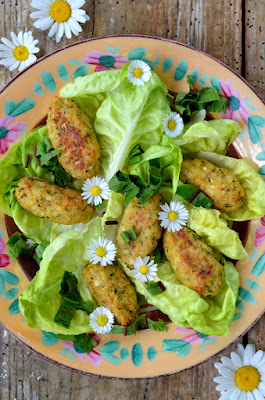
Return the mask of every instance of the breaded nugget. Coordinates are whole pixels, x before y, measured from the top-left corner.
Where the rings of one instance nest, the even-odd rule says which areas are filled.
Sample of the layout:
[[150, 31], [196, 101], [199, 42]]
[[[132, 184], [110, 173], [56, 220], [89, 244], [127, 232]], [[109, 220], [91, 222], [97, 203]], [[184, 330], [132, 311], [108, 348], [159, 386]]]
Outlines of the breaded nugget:
[[66, 171], [73, 177], [77, 179], [86, 179], [97, 175], [100, 167], [100, 148], [92, 126], [88, 117], [73, 100], [65, 98], [56, 97], [53, 102], [49, 110], [47, 122], [48, 132], [49, 138], [54, 148], [59, 151], [58, 160]]
[[237, 211], [244, 203], [245, 199], [245, 191], [235, 175], [223, 168], [220, 168], [214, 165], [210, 162], [204, 159], [185, 159], [181, 165], [180, 178], [182, 182], [191, 184], [198, 188], [213, 200], [213, 205], [216, 209], [227, 212]]
[[180, 283], [194, 290], [203, 297], [210, 296], [216, 296], [220, 291], [222, 279], [222, 274], [223, 266], [214, 258], [212, 249], [193, 231], [187, 227], [183, 227], [181, 230], [174, 232], [165, 230], [163, 237], [163, 245], [165, 254]]
[[[156, 247], [158, 242], [162, 235], [162, 229], [158, 220], [158, 214], [161, 210], [160, 206], [163, 202], [162, 198], [160, 194], [155, 194], [143, 205], [137, 197], [136, 197], [131, 201], [125, 209], [121, 222], [118, 229], [118, 233], [116, 238], [117, 254], [118, 259], [132, 269], [133, 265], [132, 261], [136, 259], [137, 256], [144, 257], [152, 254]], [[123, 231], [127, 231], [132, 227], [137, 235], [137, 239], [127, 243], [122, 239], [121, 234]]]
[[56, 222], [60, 224], [70, 225], [82, 222], [83, 223], [89, 222], [95, 214], [95, 208], [87, 204], [87, 202], [82, 199], [81, 193], [73, 189], [60, 187], [52, 184], [47, 181], [34, 177], [25, 177], [20, 179], [16, 188], [15, 189], [15, 195], [17, 200], [21, 206], [35, 215], [52, 222]]
[[137, 300], [136, 292], [133, 285], [123, 271], [121, 271], [117, 265], [108, 265], [105, 267], [99, 263], [97, 264], [90, 264], [83, 266], [82, 275], [88, 286], [92, 296], [100, 306], [105, 306], [113, 313], [118, 324], [127, 326], [134, 322], [139, 315], [139, 306]]

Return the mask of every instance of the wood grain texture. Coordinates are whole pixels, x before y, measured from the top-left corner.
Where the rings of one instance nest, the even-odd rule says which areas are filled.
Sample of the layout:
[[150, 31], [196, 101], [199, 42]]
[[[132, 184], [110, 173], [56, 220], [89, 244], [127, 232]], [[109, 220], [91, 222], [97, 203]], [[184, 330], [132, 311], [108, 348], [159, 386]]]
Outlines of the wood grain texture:
[[[88, 0], [84, 7], [91, 19], [84, 27], [78, 41], [87, 38], [112, 34], [133, 33], [161, 36], [190, 44], [215, 56], [240, 73], [245, 74], [248, 81], [255, 86], [260, 94], [265, 95], [264, 80], [264, 54], [265, 50], [264, 19], [265, 0], [224, 0], [219, 2], [215, 0]], [[0, 400], [57, 400], [61, 399], [68, 400], [129, 400], [134, 399], [155, 400], [215, 400], [219, 397], [212, 379], [218, 374], [213, 364], [220, 360], [220, 355], [195, 368], [173, 376], [151, 380], [129, 381], [110, 380], [79, 375], [50, 364], [30, 351], [7, 333], [4, 329], [0, 328]], [[34, 37], [38, 39], [41, 50], [39, 55], [43, 55], [76, 41], [76, 36], [70, 40], [64, 39], [58, 44], [52, 39], [48, 38], [47, 33], [35, 29], [29, 15], [31, 11], [30, 0], [0, 0], [0, 36], [9, 37], [9, 31], [32, 30]], [[264, 334], [265, 320], [264, 316], [251, 330], [244, 340], [255, 344], [259, 348], [265, 349]], [[0, 66], [0, 88], [15, 74]], [[227, 355], [237, 347], [233, 344], [229, 349], [220, 354]]]

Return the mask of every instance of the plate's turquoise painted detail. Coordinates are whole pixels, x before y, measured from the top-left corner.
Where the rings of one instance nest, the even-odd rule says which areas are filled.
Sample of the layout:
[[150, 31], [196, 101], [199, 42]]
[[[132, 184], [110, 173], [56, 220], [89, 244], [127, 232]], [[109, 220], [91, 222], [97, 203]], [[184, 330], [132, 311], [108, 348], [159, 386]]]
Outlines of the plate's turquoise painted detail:
[[174, 77], [175, 80], [178, 81], [182, 80], [185, 76], [187, 72], [188, 67], [187, 62], [184, 58], [183, 60], [181, 60], [175, 70]]

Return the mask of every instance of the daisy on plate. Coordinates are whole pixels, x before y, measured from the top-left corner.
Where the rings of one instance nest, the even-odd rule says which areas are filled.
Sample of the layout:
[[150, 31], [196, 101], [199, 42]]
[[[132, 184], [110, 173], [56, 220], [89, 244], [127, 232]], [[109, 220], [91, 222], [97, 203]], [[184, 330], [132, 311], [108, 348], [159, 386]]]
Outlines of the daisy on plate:
[[109, 333], [112, 329], [114, 322], [114, 314], [107, 308], [103, 306], [101, 307], [97, 307], [90, 315], [90, 326], [92, 327], [93, 331], [100, 334], [104, 334]]
[[85, 0], [33, 0], [30, 5], [38, 10], [31, 13], [30, 18], [35, 19], [34, 26], [43, 31], [49, 29], [48, 37], [52, 37], [55, 35], [56, 42], [59, 43], [64, 34], [69, 40], [72, 36], [72, 33], [77, 36], [82, 30], [80, 23], [84, 23], [90, 19], [90, 18], [81, 7], [85, 4]]
[[82, 187], [82, 191], [83, 191], [81, 195], [85, 201], [86, 200], [89, 205], [90, 204], [97, 206], [97, 205], [101, 204], [103, 200], [107, 200], [109, 198], [111, 191], [107, 182], [105, 179], [98, 177], [93, 177], [90, 179], [86, 179]]
[[0, 44], [0, 64], [1, 64], [9, 68], [10, 72], [17, 68], [20, 72], [26, 67], [33, 63], [37, 58], [35, 54], [39, 52], [39, 48], [35, 46], [39, 41], [33, 39], [31, 31], [25, 32], [20, 31], [16, 36], [14, 32], [10, 33], [12, 41], [8, 40], [9, 39], [3, 37], [1, 38], [2, 44]]
[[231, 352], [230, 357], [221, 357], [221, 363], [214, 364], [215, 367], [221, 375], [214, 378], [214, 382], [218, 383], [216, 390], [221, 392], [220, 400], [263, 400], [265, 395], [265, 356], [264, 352], [260, 350], [255, 353], [255, 345], [248, 344], [245, 348], [239, 343], [237, 352]]
[[92, 264], [96, 264], [99, 263], [103, 266], [106, 266], [107, 264], [111, 265], [114, 260], [116, 255], [117, 249], [114, 243], [113, 242], [102, 237], [97, 238], [99, 239], [94, 239], [92, 243], [88, 246], [87, 251], [86, 253]]
[[167, 136], [171, 138], [174, 138], [178, 136], [182, 133], [184, 127], [184, 123], [182, 118], [179, 114], [175, 112], [172, 112], [168, 115], [167, 115], [163, 122], [164, 126], [164, 131]]
[[127, 77], [130, 82], [135, 86], [142, 86], [147, 82], [150, 80], [152, 74], [151, 69], [149, 65], [143, 61], [139, 60], [134, 60], [129, 64], [128, 69]]
[[142, 259], [139, 255], [136, 259], [132, 261], [134, 267], [131, 271], [135, 278], [141, 280], [142, 283], [146, 283], [147, 281], [151, 282], [154, 281], [157, 275], [157, 264], [154, 264], [154, 260], [150, 261], [150, 257], [148, 256], [147, 256]]
[[178, 202], [171, 201], [170, 204], [165, 203], [165, 204], [160, 206], [162, 210], [158, 215], [158, 219], [161, 221], [160, 226], [170, 231], [174, 231], [172, 232], [178, 231], [182, 229], [182, 226], [185, 226], [187, 222], [189, 215], [189, 213], [185, 206], [184, 206], [182, 202], [176, 201]]

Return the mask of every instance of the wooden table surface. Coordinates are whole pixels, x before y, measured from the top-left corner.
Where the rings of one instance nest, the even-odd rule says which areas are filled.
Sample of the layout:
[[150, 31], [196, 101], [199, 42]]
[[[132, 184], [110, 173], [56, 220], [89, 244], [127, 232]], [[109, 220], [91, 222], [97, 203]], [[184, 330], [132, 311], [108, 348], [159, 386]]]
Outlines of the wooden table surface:
[[[265, 43], [265, 0], [111, 0], [87, 0], [84, 7], [91, 20], [83, 27], [83, 31], [78, 38], [64, 39], [58, 44], [47, 36], [47, 32], [36, 30], [29, 15], [32, 10], [30, 4], [31, 0], [0, 0], [0, 36], [10, 37], [10, 31], [32, 30], [34, 38], [39, 39], [40, 56], [71, 43], [88, 38], [114, 34], [132, 33], [159, 36], [183, 42], [203, 50], [223, 61], [247, 79], [247, 81], [265, 98], [264, 73]], [[7, 400], [86, 400], [90, 399], [101, 400], [129, 400], [133, 399], [154, 400], [214, 400], [219, 398], [212, 378], [218, 374], [213, 364], [218, 361], [221, 355], [227, 355], [237, 347], [234, 345], [214, 358], [195, 368], [172, 376], [151, 380], [130, 381], [114, 380], [84, 376], [70, 372], [47, 362], [30, 351], [0, 327], [0, 399]], [[259, 321], [239, 342], [244, 343], [253, 343], [260, 349], [265, 350], [265, 315]], [[0, 89], [16, 72], [11, 73], [4, 67], [0, 65]]]

